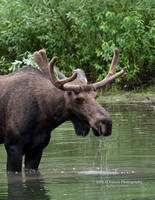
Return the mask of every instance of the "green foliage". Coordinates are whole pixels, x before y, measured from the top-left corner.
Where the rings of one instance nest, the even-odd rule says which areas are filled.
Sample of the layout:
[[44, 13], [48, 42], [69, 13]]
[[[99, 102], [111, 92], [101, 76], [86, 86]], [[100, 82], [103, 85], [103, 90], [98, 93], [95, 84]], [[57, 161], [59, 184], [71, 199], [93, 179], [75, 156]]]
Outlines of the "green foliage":
[[14, 71], [20, 68], [28, 66], [32, 66], [38, 68], [39, 68], [35, 61], [34, 60], [33, 55], [29, 52], [24, 53], [22, 56], [21, 54], [22, 60], [16, 60], [14, 61], [9, 69], [10, 71]]
[[[99, 0], [81, 0], [77, 1], [71, 0], [45, 0], [41, 1], [27, 0], [2, 0], [0, 4], [0, 73], [6, 73], [14, 60], [23, 60], [22, 55], [27, 51], [32, 53], [37, 50], [44, 48], [47, 52], [49, 59], [56, 55], [58, 56], [57, 66], [68, 75], [71, 73], [71, 69], [76, 68], [83, 68], [92, 81], [99, 80], [106, 75], [110, 65], [113, 53], [113, 50], [116, 46], [120, 51], [120, 58], [117, 69], [118, 70], [125, 66], [129, 67], [127, 73], [116, 81], [119, 83], [126, 84], [127, 87], [134, 87], [151, 80], [153, 75], [153, 63], [154, 59], [153, 52], [154, 35], [153, 18], [153, 0]], [[20, 63], [16, 63], [16, 67], [20, 67]]]
[[9, 71], [10, 66], [9, 65], [5, 57], [6, 56], [1, 56], [0, 63], [0, 75], [3, 74], [3, 75], [8, 73]]

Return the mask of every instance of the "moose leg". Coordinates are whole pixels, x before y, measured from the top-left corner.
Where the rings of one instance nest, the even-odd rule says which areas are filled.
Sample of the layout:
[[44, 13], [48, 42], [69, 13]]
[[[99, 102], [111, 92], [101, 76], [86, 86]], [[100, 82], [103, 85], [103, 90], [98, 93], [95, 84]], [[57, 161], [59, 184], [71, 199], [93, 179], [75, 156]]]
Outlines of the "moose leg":
[[5, 146], [7, 153], [7, 171], [10, 172], [21, 172], [22, 164], [22, 151], [20, 146], [12, 145], [5, 145]]
[[43, 149], [38, 149], [40, 150], [37, 150], [33, 152], [29, 151], [29, 152], [25, 154], [25, 170], [38, 170], [38, 168], [42, 155]]

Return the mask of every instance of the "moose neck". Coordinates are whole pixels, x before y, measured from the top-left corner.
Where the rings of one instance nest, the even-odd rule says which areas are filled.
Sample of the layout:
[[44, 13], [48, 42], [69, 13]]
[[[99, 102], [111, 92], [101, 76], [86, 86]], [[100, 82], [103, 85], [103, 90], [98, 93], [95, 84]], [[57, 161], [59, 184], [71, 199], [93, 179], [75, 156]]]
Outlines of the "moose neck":
[[46, 117], [46, 122], [49, 129], [49, 131], [51, 131], [53, 130], [67, 120], [68, 120], [69, 115], [66, 108], [65, 104], [65, 92], [60, 90], [56, 88], [55, 87], [51, 95], [50, 93], [49, 99], [48, 97], [47, 100], [47, 105], [49, 106], [46, 106], [47, 112], [48, 113]]

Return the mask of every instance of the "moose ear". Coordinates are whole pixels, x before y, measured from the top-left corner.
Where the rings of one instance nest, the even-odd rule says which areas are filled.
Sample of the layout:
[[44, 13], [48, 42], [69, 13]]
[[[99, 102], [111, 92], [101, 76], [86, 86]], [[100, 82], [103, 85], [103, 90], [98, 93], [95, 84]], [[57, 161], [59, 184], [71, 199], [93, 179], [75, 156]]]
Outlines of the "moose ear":
[[85, 81], [87, 83], [88, 82], [84, 71], [81, 69], [74, 69], [76, 70], [72, 70], [72, 74], [77, 73], [77, 79], [81, 79]]
[[75, 131], [78, 136], [83, 136], [83, 137], [87, 136], [90, 130], [88, 123], [85, 122], [80, 120], [74, 116], [72, 117], [70, 118], [72, 119], [70, 119], [74, 126]]
[[64, 75], [61, 73], [57, 71], [56, 72], [57, 74], [59, 79], [66, 79], [65, 75]]

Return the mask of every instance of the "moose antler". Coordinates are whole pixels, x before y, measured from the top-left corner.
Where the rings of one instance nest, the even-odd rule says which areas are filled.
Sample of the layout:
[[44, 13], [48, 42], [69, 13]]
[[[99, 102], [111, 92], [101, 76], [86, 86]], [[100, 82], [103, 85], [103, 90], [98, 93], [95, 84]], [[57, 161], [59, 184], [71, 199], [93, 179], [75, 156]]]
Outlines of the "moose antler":
[[62, 90], [67, 90], [74, 91], [76, 92], [80, 90], [80, 86], [68, 85], [63, 85], [65, 84], [72, 81], [76, 79], [77, 75], [77, 73], [74, 73], [71, 77], [60, 80], [57, 79], [54, 72], [54, 65], [57, 59], [57, 57], [54, 57], [50, 62], [50, 64], [47, 59], [46, 52], [45, 50], [39, 50], [41, 51], [36, 51], [33, 56], [34, 56], [34, 59], [42, 71], [49, 79], [53, 84], [56, 87]]
[[115, 74], [114, 73], [115, 70], [118, 62], [119, 56], [119, 51], [116, 47], [114, 50], [114, 54], [113, 59], [111, 64], [110, 69], [107, 76], [101, 81], [93, 84], [93, 86], [95, 90], [102, 87], [113, 80], [124, 74], [127, 69], [125, 66], [120, 72], [119, 72]]
[[47, 65], [48, 67], [48, 62], [45, 50], [39, 50], [41, 51], [37, 51], [33, 54], [34, 58], [34, 59], [41, 70], [48, 78], [49, 75], [49, 71]]
[[[76, 69], [75, 72], [71, 77], [67, 78], [65, 78], [60, 80], [56, 78], [54, 71], [54, 65], [57, 59], [57, 57], [54, 57], [50, 62], [50, 63], [48, 62], [45, 50], [39, 50], [41, 51], [36, 51], [34, 54], [34, 58], [36, 62], [45, 75], [46, 75], [53, 84], [56, 87], [62, 90], [73, 91], [76, 93], [78, 93], [79, 92], [81, 88], [80, 85], [76, 85], [66, 84], [76, 79], [77, 75]], [[91, 85], [95, 88], [93, 89], [96, 90], [99, 88], [103, 87], [103, 86], [117, 78], [123, 74], [124, 74], [127, 69], [125, 66], [120, 72], [119, 72], [115, 74], [114, 73], [115, 70], [118, 62], [119, 56], [119, 51], [118, 49], [114, 49], [114, 54], [113, 59], [111, 64], [110, 69], [107, 76], [101, 81], [93, 84], [89, 84]]]

